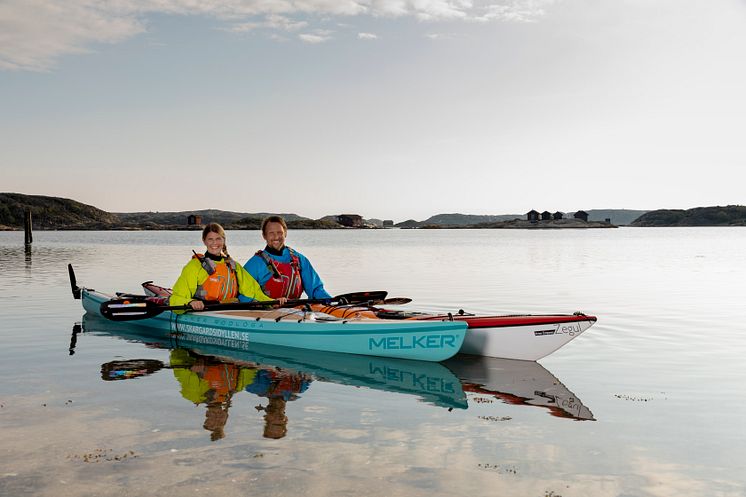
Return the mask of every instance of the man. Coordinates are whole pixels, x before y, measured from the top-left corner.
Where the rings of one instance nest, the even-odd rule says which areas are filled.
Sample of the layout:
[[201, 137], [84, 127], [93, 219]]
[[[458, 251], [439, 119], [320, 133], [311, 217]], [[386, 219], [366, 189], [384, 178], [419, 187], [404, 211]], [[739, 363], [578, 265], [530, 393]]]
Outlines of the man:
[[324, 288], [324, 284], [307, 258], [300, 253], [285, 245], [285, 240], [287, 236], [287, 224], [281, 216], [268, 216], [262, 223], [262, 235], [267, 244], [264, 250], [259, 251], [247, 261], [243, 268], [257, 280], [266, 295], [274, 299], [285, 297], [289, 299], [298, 299], [304, 291], [309, 299], [330, 299], [331, 297]]

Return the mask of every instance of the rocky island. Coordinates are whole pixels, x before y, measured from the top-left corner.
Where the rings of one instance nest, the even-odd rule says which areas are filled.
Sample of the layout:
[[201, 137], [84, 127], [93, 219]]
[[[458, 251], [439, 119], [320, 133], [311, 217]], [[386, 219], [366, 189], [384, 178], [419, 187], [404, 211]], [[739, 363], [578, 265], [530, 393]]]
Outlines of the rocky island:
[[[656, 210], [652, 211], [615, 209], [579, 211], [575, 213], [549, 212], [500, 215], [437, 214], [423, 221], [409, 220], [395, 224], [391, 220], [365, 219], [355, 214], [329, 215], [316, 220], [291, 213], [277, 213], [286, 219], [291, 229], [325, 229], [394, 227], [405, 229], [562, 229], [613, 228], [626, 225], [645, 227], [654, 226], [746, 226], [746, 206], [728, 206], [723, 207], [704, 207], [686, 210]], [[176, 212], [151, 212], [113, 213], [66, 198], [14, 193], [0, 193], [0, 230], [23, 230], [25, 212], [31, 212], [34, 228], [40, 230], [199, 230], [205, 223], [216, 222], [231, 230], [259, 230], [263, 218], [273, 213], [243, 213], [212, 209]]]

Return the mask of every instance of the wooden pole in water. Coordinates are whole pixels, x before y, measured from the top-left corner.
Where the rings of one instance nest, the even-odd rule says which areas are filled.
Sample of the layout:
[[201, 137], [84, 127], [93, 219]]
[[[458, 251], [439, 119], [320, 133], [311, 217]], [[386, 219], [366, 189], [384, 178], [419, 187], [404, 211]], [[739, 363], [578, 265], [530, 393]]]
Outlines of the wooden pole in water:
[[32, 222], [31, 213], [30, 209], [26, 209], [24, 213], [25, 214], [24, 219], [25, 246], [30, 246], [33, 240], [32, 233]]

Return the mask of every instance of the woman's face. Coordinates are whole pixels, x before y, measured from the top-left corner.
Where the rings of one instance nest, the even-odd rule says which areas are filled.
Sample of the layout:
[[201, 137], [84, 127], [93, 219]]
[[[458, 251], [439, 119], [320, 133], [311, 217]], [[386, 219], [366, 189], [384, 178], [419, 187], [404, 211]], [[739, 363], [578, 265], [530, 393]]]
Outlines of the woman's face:
[[224, 238], [217, 233], [213, 232], [209, 232], [205, 238], [204, 243], [209, 253], [216, 256], [221, 256], [224, 245]]

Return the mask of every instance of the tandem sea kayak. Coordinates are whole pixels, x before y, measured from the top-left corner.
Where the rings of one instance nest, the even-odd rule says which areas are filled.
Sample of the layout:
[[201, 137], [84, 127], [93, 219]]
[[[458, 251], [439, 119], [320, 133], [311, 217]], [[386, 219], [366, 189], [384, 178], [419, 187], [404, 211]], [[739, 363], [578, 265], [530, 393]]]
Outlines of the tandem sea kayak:
[[[138, 320], [139, 325], [173, 332], [227, 339], [237, 341], [336, 352], [428, 361], [440, 361], [450, 358], [459, 351], [463, 343], [467, 327], [466, 323], [453, 320], [423, 321], [390, 321], [378, 319], [361, 319], [349, 320], [302, 309], [283, 309], [269, 310], [236, 310], [178, 313], [165, 311], [153, 317]], [[95, 315], [101, 315], [102, 304], [115, 300], [119, 297], [80, 287], [79, 292], [85, 311]]]
[[[370, 304], [364, 305], [355, 303], [331, 305], [314, 304], [310, 307], [318, 313], [352, 321], [358, 320], [407, 321], [448, 321], [463, 322], [467, 324], [468, 330], [459, 353], [507, 359], [535, 361], [547, 356], [565, 345], [587, 330], [597, 321], [597, 317], [578, 312], [571, 314], [553, 314], [539, 315], [523, 314], [478, 316], [461, 311], [448, 314], [440, 314], [403, 310], [393, 310]], [[151, 282], [144, 282], [143, 287], [146, 294], [167, 299], [172, 291], [168, 288], [156, 285]]]

